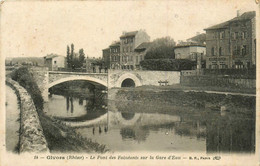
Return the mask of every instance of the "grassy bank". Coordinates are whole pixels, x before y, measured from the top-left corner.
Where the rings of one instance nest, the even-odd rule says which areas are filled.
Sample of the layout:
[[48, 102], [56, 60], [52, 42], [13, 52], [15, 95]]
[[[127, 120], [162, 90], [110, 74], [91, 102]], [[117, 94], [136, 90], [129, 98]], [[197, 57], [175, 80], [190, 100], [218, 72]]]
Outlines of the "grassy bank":
[[211, 91], [224, 92], [239, 93], [252, 94], [256, 94], [256, 89], [254, 88], [247, 88], [231, 87], [227, 87], [209, 86], [186, 86], [179, 84], [175, 84], [177, 85], [161, 86], [145, 86], [137, 87], [134, 89], [139, 90], [153, 90], [157, 91], [166, 90], [189, 90], [206, 91]]
[[[131, 89], [132, 88], [119, 89], [116, 94], [115, 98], [117, 102], [117, 106], [121, 109], [129, 107], [134, 107], [134, 104], [127, 104], [119, 101], [125, 101], [137, 103], [137, 105], [143, 105], [151, 108], [148, 110], [152, 110], [156, 111], [157, 107], [169, 105], [169, 110], [192, 110], [203, 111], [207, 110], [212, 111], [220, 111], [221, 106], [225, 106], [228, 110], [232, 112], [255, 113], [256, 98], [252, 96], [231, 95], [219, 94], [211, 94], [203, 92], [185, 92], [181, 90], [164, 90], [158, 89], [154, 90], [153, 88], [147, 88], [141, 87], [143, 88], [139, 88]], [[136, 106], [135, 110], [140, 110], [141, 106]]]

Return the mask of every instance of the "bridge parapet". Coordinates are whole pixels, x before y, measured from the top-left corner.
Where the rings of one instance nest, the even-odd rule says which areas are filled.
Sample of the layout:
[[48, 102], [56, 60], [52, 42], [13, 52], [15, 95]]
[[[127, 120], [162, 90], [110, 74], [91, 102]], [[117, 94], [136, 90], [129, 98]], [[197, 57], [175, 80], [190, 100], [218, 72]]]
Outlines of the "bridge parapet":
[[[72, 81], [74, 77], [77, 81], [76, 77], [80, 78], [79, 79], [84, 77], [85, 75], [85, 77], [98, 79], [104, 82], [105, 83], [101, 85], [107, 84], [107, 75], [109, 74], [105, 73], [87, 73], [71, 72], [65, 72], [53, 71], [49, 71], [49, 84], [61, 79], [68, 78], [70, 77]], [[91, 79], [88, 81], [94, 81], [95, 83], [95, 80], [91, 80]], [[98, 81], [97, 83], [99, 83]]]

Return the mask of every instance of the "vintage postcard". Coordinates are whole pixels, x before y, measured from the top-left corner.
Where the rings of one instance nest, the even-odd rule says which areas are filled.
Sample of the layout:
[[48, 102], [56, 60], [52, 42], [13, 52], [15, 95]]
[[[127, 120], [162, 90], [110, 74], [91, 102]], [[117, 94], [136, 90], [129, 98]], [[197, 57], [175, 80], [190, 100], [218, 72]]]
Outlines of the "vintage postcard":
[[6, 166], [21, 165], [171, 165], [260, 165], [259, 142], [259, 102], [257, 77], [259, 68], [259, 0], [171, 0], [112, 1], [52, 1], [2, 0], [0, 13], [1, 59], [1, 148], [0, 165]]

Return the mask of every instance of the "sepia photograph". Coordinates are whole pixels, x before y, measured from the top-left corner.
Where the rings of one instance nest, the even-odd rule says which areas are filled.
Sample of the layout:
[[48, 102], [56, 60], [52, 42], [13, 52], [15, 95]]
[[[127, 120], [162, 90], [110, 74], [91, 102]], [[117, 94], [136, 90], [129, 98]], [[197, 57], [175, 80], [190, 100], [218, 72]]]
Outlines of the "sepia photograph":
[[259, 0], [182, 0], [101, 1], [97, 0], [83, 1], [71, 0], [65, 1], [1, 0], [0, 14], [1, 58], [1, 147], [1, 165], [8, 166], [18, 162], [22, 165], [116, 165], [259, 165], [259, 104], [257, 100], [257, 54], [259, 54]]

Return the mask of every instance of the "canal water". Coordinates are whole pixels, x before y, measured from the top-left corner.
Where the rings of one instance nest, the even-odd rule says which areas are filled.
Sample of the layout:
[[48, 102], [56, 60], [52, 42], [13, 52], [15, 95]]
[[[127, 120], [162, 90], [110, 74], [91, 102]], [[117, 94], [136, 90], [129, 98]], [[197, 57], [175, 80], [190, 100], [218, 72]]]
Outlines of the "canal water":
[[236, 113], [214, 111], [208, 112], [203, 110], [198, 112], [174, 111], [174, 106], [165, 104], [155, 103], [146, 106], [133, 102], [122, 102], [108, 101], [108, 104], [100, 99], [95, 99], [91, 97], [83, 98], [66, 94], [61, 95], [53, 94], [49, 99], [47, 115], [51, 116], [67, 123], [74, 127], [76, 131], [84, 137], [90, 138], [99, 143], [104, 144], [112, 151], [144, 151], [179, 152], [183, 151], [192, 152], [208, 152], [206, 153], [216, 152], [231, 153], [229, 152], [253, 153], [255, 148], [255, 117], [251, 115]]
[[19, 120], [18, 122], [20, 112], [18, 104], [18, 100], [14, 90], [10, 87], [6, 85], [6, 104], [5, 102], [6, 108], [6, 147], [7, 151], [17, 152], [17, 151], [16, 147], [19, 141], [19, 131], [20, 125]]

